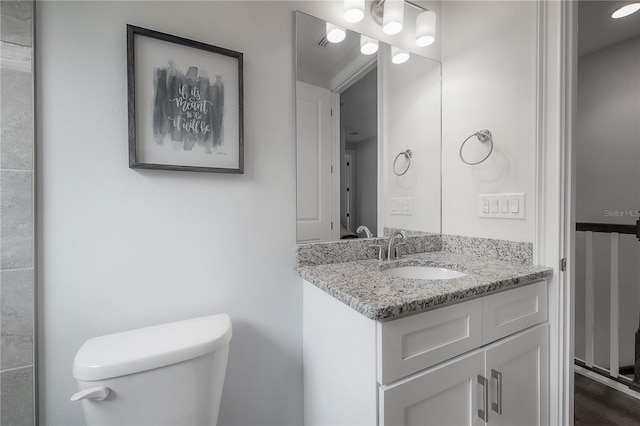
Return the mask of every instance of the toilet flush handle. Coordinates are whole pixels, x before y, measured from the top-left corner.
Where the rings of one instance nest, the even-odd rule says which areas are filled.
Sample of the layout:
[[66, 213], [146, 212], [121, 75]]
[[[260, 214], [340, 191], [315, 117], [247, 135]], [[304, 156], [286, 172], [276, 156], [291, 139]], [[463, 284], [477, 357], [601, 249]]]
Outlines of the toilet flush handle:
[[105, 386], [100, 386], [98, 387], [94, 387], [78, 392], [71, 396], [71, 401], [76, 401], [86, 399], [92, 399], [97, 401], [101, 401], [105, 399], [109, 396], [110, 392], [109, 388]]

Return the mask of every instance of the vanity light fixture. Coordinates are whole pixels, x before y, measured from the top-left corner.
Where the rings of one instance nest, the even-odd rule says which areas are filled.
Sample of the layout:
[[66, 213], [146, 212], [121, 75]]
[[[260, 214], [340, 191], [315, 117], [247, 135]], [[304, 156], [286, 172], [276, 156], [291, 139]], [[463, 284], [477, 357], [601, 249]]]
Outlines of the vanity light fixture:
[[416, 19], [416, 26], [415, 43], [417, 46], [424, 47], [431, 45], [435, 42], [436, 15], [434, 11], [425, 10], [418, 15]]
[[404, 0], [384, 0], [383, 25], [383, 32], [390, 35], [397, 34], [403, 30], [404, 10]]
[[631, 3], [620, 8], [613, 12], [611, 16], [612, 18], [617, 19], [625, 17], [630, 15], [640, 10], [640, 3]]
[[394, 64], [401, 64], [407, 62], [410, 57], [410, 56], [409, 52], [405, 50], [395, 46], [391, 46], [391, 53], [392, 59], [391, 59]]
[[360, 50], [362, 54], [367, 55], [371, 55], [377, 52], [379, 47], [378, 40], [369, 37], [361, 34], [360, 41]]
[[343, 16], [346, 21], [353, 23], [359, 22], [363, 20], [364, 14], [365, 0], [344, 0], [344, 9]]
[[419, 14], [416, 19], [415, 36], [415, 44], [420, 47], [429, 46], [435, 42], [436, 24], [436, 13], [408, 0], [374, 0], [370, 9], [372, 18], [377, 24], [382, 26], [385, 33], [391, 35], [399, 33], [403, 29], [404, 11], [404, 5], [406, 4], [418, 10]]
[[345, 39], [346, 35], [346, 30], [343, 28], [331, 23], [326, 22], [326, 37], [329, 42], [334, 43], [339, 43]]

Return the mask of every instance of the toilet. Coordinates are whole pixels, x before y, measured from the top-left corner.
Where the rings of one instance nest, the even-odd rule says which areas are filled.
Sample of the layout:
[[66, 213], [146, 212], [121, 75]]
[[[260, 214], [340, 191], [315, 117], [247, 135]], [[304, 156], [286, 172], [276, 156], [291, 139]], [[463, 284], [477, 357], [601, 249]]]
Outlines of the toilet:
[[81, 401], [87, 425], [216, 425], [227, 364], [229, 345], [232, 334], [231, 320], [227, 314], [218, 314], [92, 338], [83, 344], [76, 355], [73, 365], [73, 375], [78, 384], [79, 391], [71, 397], [71, 401]]

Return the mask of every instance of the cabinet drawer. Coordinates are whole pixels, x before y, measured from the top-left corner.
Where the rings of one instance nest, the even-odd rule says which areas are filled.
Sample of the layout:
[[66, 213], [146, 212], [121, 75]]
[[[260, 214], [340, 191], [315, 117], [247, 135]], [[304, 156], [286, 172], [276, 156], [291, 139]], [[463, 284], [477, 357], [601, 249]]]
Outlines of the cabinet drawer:
[[540, 282], [488, 296], [483, 298], [483, 345], [491, 342], [547, 320], [547, 281]]
[[379, 383], [386, 384], [480, 346], [482, 341], [482, 299], [474, 300], [387, 322], [377, 322], [377, 378]]

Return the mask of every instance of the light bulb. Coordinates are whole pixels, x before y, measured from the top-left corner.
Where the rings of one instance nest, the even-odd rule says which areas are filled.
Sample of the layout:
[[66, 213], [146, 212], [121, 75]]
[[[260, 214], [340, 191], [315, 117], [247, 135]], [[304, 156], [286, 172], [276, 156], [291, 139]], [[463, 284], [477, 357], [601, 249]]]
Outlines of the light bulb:
[[383, 26], [383, 30], [386, 34], [393, 35], [399, 33], [403, 28], [404, 6], [404, 0], [385, 0], [384, 5]]
[[612, 18], [617, 19], [625, 17], [630, 15], [640, 10], [640, 3], [631, 3], [616, 10], [611, 16]]
[[392, 61], [395, 64], [401, 64], [407, 61], [410, 57], [410, 55], [408, 51], [402, 49], [392, 45], [391, 49]]
[[435, 42], [436, 14], [432, 11], [424, 11], [417, 16], [416, 21], [416, 35], [415, 44], [422, 47], [429, 46]]
[[378, 50], [378, 40], [368, 37], [364, 35], [361, 35], [360, 42], [360, 50], [362, 54], [367, 55], [375, 54]]
[[345, 39], [346, 35], [346, 30], [343, 28], [328, 22], [326, 24], [326, 37], [329, 42], [334, 43], [339, 43]]
[[435, 42], [435, 37], [431, 36], [423, 36], [419, 38], [416, 38], [415, 44], [418, 46], [423, 47], [429, 46]]
[[354, 23], [359, 22], [364, 19], [364, 14], [365, 0], [344, 0], [344, 9], [343, 16], [346, 21]]

